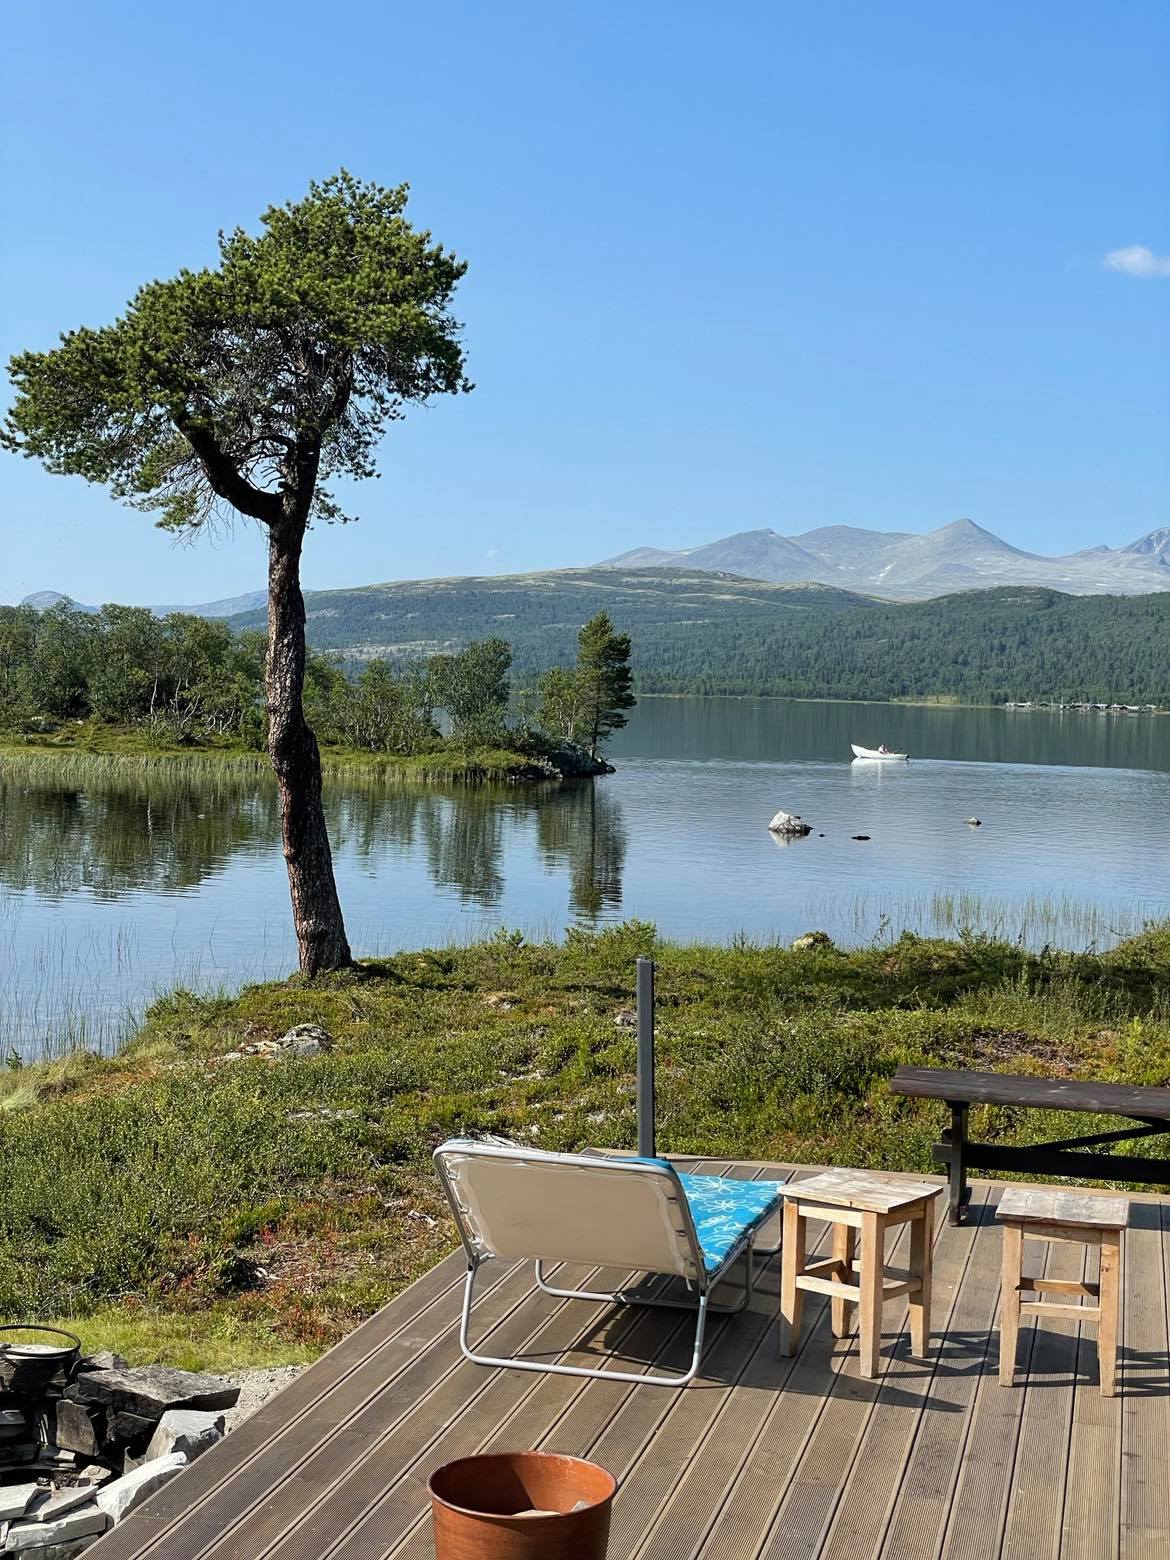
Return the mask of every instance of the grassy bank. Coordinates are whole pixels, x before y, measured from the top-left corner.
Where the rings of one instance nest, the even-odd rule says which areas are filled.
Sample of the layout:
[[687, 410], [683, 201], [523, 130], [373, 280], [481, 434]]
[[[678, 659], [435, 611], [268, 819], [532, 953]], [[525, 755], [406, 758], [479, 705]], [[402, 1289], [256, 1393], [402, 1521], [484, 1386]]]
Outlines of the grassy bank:
[[[942, 1119], [936, 1107], [893, 1098], [884, 1081], [900, 1061], [1170, 1084], [1170, 927], [1150, 931], [1103, 955], [1031, 954], [991, 940], [925, 941], [909, 937], [861, 951], [657, 945], [651, 928], [634, 924], [536, 946], [509, 935], [472, 947], [404, 954], [310, 986], [297, 979], [249, 988], [233, 998], [201, 999], [179, 992], [153, 1005], [133, 1042], [111, 1060], [82, 1056], [0, 1074], [0, 1146], [7, 1180], [0, 1218], [0, 1308], [9, 1318], [70, 1317], [88, 1341], [114, 1341], [127, 1353], [220, 1365], [307, 1357], [321, 1350], [451, 1248], [452, 1236], [429, 1163], [432, 1147], [454, 1131], [492, 1131], [553, 1148], [633, 1144], [634, 1038], [626, 1022], [636, 953], [652, 950], [658, 960], [660, 1144], [669, 1151], [924, 1170]], [[316, 1058], [272, 1061], [232, 1054], [303, 1021], [323, 1025], [335, 1045]], [[979, 1137], [1059, 1135], [1060, 1123], [1000, 1110], [972, 1123]]]
[[[86, 721], [45, 736], [28, 736], [0, 733], [0, 772], [11, 778], [38, 774], [34, 766], [58, 763], [78, 780], [115, 778], [150, 772], [197, 778], [209, 765], [260, 778], [272, 777], [267, 754], [232, 742], [211, 740], [194, 744], [153, 743], [142, 730], [109, 727]], [[357, 778], [368, 775], [419, 783], [472, 784], [531, 784], [560, 778], [562, 771], [553, 760], [500, 747], [467, 749], [451, 745], [417, 755], [399, 756], [323, 745], [322, 762], [326, 776]]]

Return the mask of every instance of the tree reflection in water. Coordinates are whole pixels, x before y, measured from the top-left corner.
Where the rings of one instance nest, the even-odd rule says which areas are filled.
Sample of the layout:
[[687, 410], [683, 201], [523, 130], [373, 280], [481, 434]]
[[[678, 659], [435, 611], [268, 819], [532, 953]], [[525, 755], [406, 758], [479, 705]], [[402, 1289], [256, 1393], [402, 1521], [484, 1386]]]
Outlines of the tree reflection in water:
[[[80, 891], [105, 899], [190, 890], [223, 872], [235, 858], [279, 852], [278, 796], [272, 783], [209, 766], [196, 780], [165, 774], [88, 778], [83, 786], [69, 783], [67, 766], [52, 772], [46, 763], [46, 775], [14, 783], [0, 778], [0, 886], [56, 902]], [[455, 891], [464, 903], [491, 910], [504, 899], [509, 833], [534, 831], [545, 865], [567, 871], [572, 914], [589, 919], [620, 907], [626, 838], [616, 798], [589, 782], [530, 791], [511, 788], [433, 789], [358, 775], [341, 790], [335, 780], [325, 796], [330, 832], [339, 862], [358, 862], [371, 872], [386, 870], [390, 889], [395, 858], [424, 860], [432, 883]]]
[[591, 922], [607, 912], [616, 913], [621, 909], [627, 840], [619, 801], [603, 782], [587, 781], [550, 790], [539, 802], [538, 843], [543, 856], [550, 865], [566, 864], [569, 872], [570, 902], [574, 915]]

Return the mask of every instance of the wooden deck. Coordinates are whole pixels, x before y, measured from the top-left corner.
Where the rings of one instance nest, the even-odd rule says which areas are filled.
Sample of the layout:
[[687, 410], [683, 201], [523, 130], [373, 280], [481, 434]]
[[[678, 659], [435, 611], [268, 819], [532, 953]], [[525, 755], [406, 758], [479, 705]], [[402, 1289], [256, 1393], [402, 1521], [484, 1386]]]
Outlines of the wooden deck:
[[[1166, 1560], [1170, 1555], [1170, 1384], [1167, 1317], [1168, 1203], [1137, 1195], [1125, 1247], [1119, 1397], [1099, 1397], [1095, 1340], [1070, 1323], [1023, 1324], [1016, 1388], [1000, 1389], [996, 1372], [1000, 1231], [993, 1219], [1000, 1186], [975, 1181], [969, 1223], [937, 1231], [933, 1317], [935, 1357], [925, 1364], [908, 1358], [904, 1300], [886, 1306], [880, 1380], [858, 1378], [856, 1337], [833, 1343], [825, 1303], [809, 1295], [802, 1346], [793, 1360], [777, 1351], [777, 1258], [767, 1264], [751, 1311], [713, 1324], [703, 1378], [684, 1391], [483, 1369], [461, 1361], [455, 1331], [464, 1263], [458, 1253], [438, 1265], [87, 1553], [95, 1560], [423, 1560], [432, 1553], [425, 1479], [435, 1465], [478, 1449], [541, 1446], [590, 1456], [619, 1477], [610, 1560], [935, 1560]], [[533, 1289], [529, 1269], [486, 1269], [473, 1334], [499, 1352], [520, 1351], [595, 1363], [599, 1350], [668, 1368], [684, 1365], [690, 1321], [684, 1315], [556, 1300]], [[1078, 1247], [1036, 1245], [1024, 1271], [1080, 1279], [1083, 1259]], [[679, 1161], [706, 1172], [797, 1179], [811, 1172], [790, 1167]], [[586, 1270], [561, 1269], [564, 1281], [583, 1283]]]

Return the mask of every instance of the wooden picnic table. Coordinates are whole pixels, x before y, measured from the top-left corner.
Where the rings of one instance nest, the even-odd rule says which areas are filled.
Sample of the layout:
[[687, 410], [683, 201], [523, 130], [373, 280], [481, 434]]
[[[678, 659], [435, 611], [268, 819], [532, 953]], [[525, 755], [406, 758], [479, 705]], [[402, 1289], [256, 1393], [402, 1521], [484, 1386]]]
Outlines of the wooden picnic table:
[[[960, 1224], [969, 1193], [966, 1179], [968, 1168], [1165, 1186], [1170, 1185], [1170, 1159], [1123, 1154], [1083, 1152], [1091, 1148], [1170, 1132], [1170, 1089], [1164, 1088], [935, 1068], [899, 1066], [889, 1083], [893, 1092], [907, 1097], [940, 1099], [950, 1106], [952, 1122], [932, 1151], [935, 1161], [948, 1167], [950, 1224]], [[1118, 1130], [1033, 1145], [1008, 1145], [972, 1142], [968, 1135], [968, 1111], [973, 1104], [1079, 1112], [1128, 1118], [1138, 1124]]]

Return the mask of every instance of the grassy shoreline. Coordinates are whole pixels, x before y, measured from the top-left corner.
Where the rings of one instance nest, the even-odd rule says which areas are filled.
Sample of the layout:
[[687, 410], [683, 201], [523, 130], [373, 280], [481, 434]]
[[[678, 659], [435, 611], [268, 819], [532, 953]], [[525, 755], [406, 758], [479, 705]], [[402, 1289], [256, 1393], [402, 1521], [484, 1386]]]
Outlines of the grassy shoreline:
[[[239, 773], [271, 778], [271, 766], [266, 753], [231, 743], [151, 745], [139, 732], [87, 725], [48, 736], [22, 736], [0, 733], [0, 775], [15, 762], [68, 765], [87, 768], [94, 777], [189, 769], [204, 764], [230, 768]], [[486, 785], [543, 784], [569, 777], [552, 760], [503, 748], [443, 749], [405, 757], [323, 745], [321, 752], [323, 772], [327, 778], [360, 774], [423, 784]]]
[[[63, 1319], [94, 1346], [220, 1368], [312, 1357], [437, 1260], [454, 1242], [429, 1161], [432, 1148], [450, 1133], [491, 1131], [556, 1149], [633, 1144], [634, 1037], [628, 1023], [635, 955], [651, 951], [658, 961], [660, 1146], [667, 1151], [925, 1171], [942, 1118], [934, 1105], [894, 1098], [884, 1081], [900, 1061], [1170, 1084], [1170, 927], [1154, 928], [1104, 954], [1031, 953], [986, 938], [926, 941], [910, 936], [868, 950], [799, 952], [737, 940], [733, 947], [664, 945], [639, 922], [594, 933], [571, 931], [562, 943], [530, 943], [513, 933], [471, 946], [403, 953], [309, 985], [298, 977], [212, 998], [176, 991], [153, 1005], [130, 1043], [108, 1060], [84, 1054], [0, 1073], [0, 1145], [8, 1178], [0, 1225], [0, 1307], [12, 1316]], [[334, 1042], [319, 1057], [269, 1060], [245, 1049], [305, 1021], [322, 1025]], [[978, 1112], [977, 1135], [1006, 1141], [1059, 1134], [1060, 1119]]]

